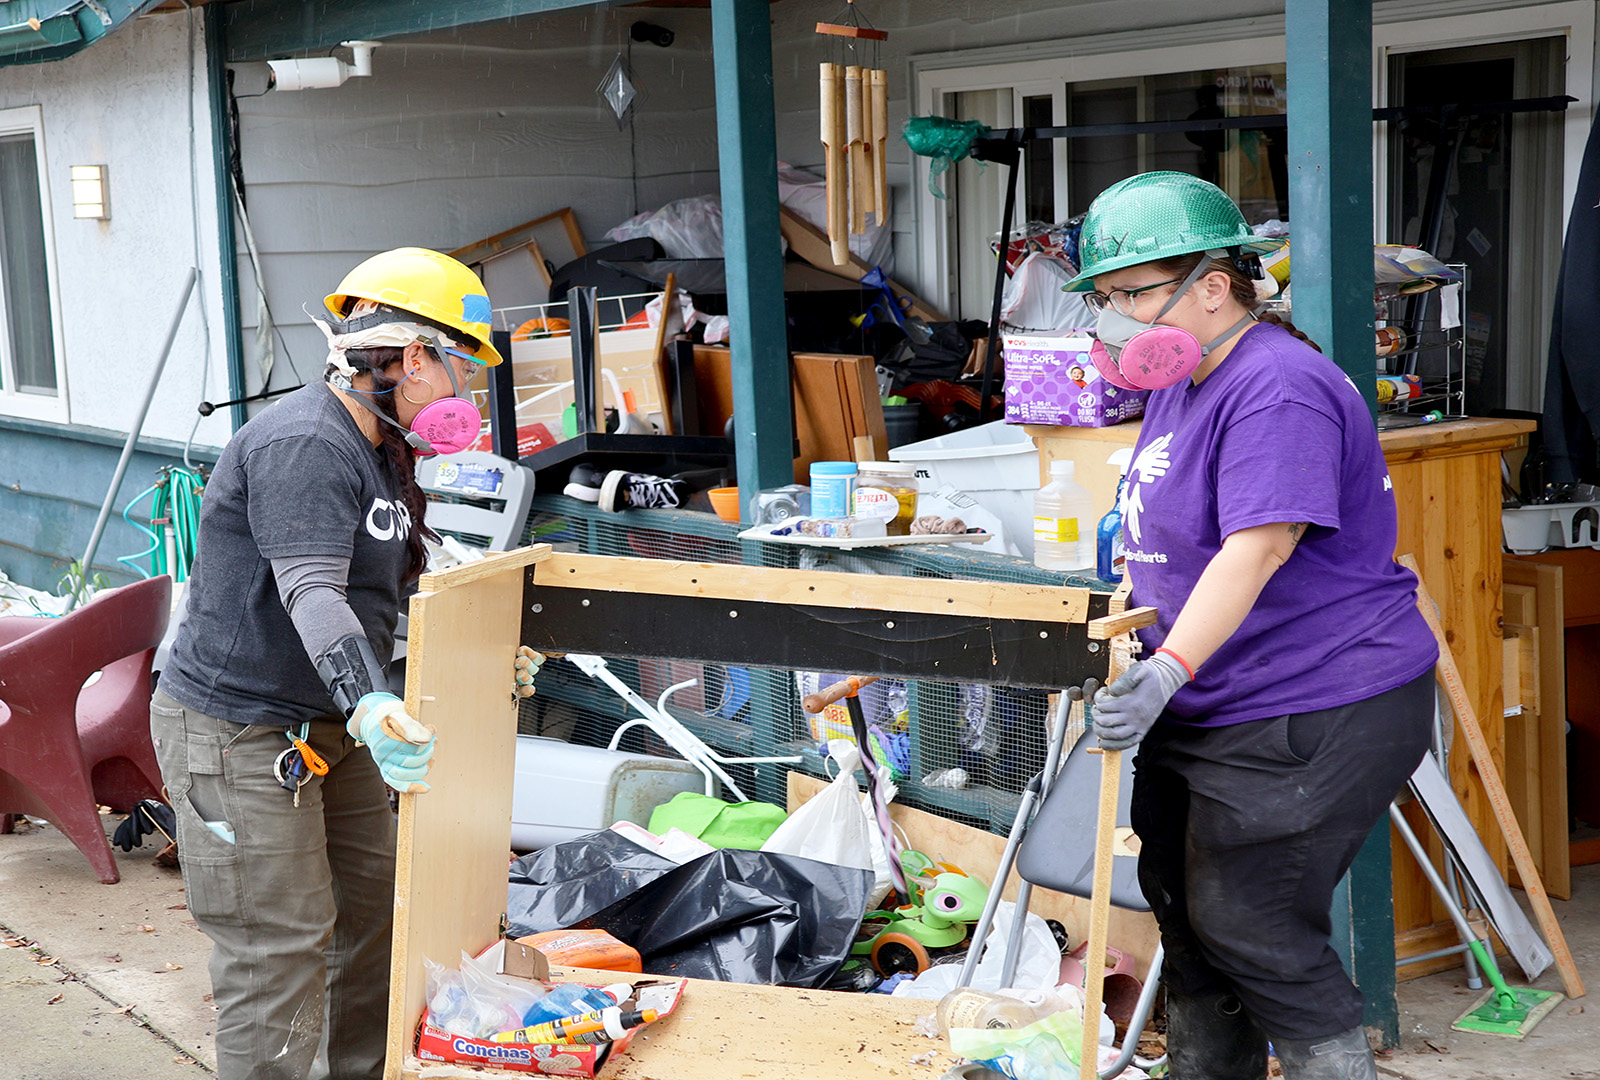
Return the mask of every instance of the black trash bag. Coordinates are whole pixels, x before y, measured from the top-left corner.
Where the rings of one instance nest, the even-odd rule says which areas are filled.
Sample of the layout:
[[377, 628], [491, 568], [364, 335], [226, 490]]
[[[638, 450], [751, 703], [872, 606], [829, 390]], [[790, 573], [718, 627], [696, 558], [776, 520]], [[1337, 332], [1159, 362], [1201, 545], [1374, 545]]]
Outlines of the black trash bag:
[[507, 915], [510, 935], [516, 937], [568, 928], [623, 898], [644, 885], [677, 868], [677, 864], [608, 829], [566, 841], [518, 859], [510, 864]]
[[912, 335], [899, 342], [878, 364], [892, 375], [891, 392], [898, 393], [908, 386], [931, 381], [953, 380], [959, 377], [971, 353], [973, 341], [987, 334], [987, 324], [975, 321], [961, 322], [936, 322], [927, 324], [928, 336], [926, 340], [918, 340], [918, 335]]
[[703, 856], [653, 881], [582, 922], [582, 929], [603, 929], [640, 952], [645, 972], [723, 981], [814, 988], [824, 987], [841, 968], [854, 942], [873, 882], [873, 872], [774, 853], [726, 848]]

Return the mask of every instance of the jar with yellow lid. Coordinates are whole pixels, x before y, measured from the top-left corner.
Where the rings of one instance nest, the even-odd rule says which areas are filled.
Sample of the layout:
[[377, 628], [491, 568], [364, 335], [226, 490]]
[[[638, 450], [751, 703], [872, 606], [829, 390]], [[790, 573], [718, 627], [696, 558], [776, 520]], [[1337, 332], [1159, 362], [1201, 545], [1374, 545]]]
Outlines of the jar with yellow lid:
[[855, 517], [883, 520], [887, 534], [893, 536], [909, 535], [911, 523], [915, 516], [918, 490], [914, 464], [894, 462], [859, 462], [853, 513]]

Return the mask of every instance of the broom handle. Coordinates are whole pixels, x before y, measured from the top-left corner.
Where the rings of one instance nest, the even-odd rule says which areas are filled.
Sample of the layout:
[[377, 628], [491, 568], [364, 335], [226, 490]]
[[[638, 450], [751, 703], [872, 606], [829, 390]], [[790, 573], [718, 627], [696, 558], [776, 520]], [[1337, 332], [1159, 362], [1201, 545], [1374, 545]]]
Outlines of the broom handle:
[[877, 681], [879, 677], [873, 676], [853, 676], [823, 688], [812, 694], [805, 695], [802, 699], [802, 706], [808, 714], [819, 714], [829, 705], [847, 696], [856, 690]]
[[1396, 560], [1417, 576], [1417, 604], [1439, 647], [1437, 678], [1448, 694], [1486, 796], [1500, 827], [1524, 888], [1563, 982], [1568, 998], [1585, 996], [1586, 991], [1519, 824], [1510, 805], [1505, 786], [1466, 692], [1464, 681], [1451, 651], [1438, 613], [1424, 584], [1416, 559], [1407, 553]]

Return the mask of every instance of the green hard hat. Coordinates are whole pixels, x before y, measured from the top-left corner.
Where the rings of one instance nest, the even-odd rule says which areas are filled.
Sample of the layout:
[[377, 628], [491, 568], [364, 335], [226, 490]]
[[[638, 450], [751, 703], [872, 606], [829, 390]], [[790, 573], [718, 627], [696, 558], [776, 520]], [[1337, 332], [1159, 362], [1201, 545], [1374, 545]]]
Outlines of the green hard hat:
[[1189, 174], [1158, 170], [1129, 177], [1100, 192], [1084, 217], [1078, 246], [1080, 273], [1064, 286], [1064, 291], [1090, 291], [1093, 277], [1130, 266], [1211, 249], [1239, 248], [1246, 252], [1260, 254], [1279, 249], [1286, 241], [1255, 236], [1234, 201], [1220, 187]]

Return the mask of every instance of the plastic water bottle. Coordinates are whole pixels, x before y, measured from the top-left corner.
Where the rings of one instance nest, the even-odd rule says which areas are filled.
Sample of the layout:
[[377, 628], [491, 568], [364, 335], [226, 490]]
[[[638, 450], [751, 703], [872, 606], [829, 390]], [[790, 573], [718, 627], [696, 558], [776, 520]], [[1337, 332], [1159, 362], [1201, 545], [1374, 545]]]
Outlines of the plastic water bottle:
[[1050, 482], [1036, 494], [1034, 502], [1034, 562], [1038, 567], [1054, 570], [1083, 570], [1095, 565], [1095, 541], [1092, 499], [1088, 491], [1074, 481], [1075, 463], [1070, 460], [1057, 460], [1050, 463]]
[[1125, 570], [1126, 556], [1121, 505], [1125, 476], [1119, 480], [1116, 499], [1111, 510], [1101, 518], [1097, 531], [1096, 575], [1100, 580], [1113, 583], [1121, 583]]

